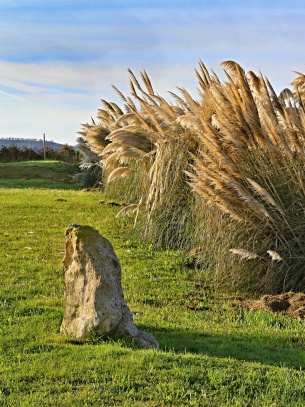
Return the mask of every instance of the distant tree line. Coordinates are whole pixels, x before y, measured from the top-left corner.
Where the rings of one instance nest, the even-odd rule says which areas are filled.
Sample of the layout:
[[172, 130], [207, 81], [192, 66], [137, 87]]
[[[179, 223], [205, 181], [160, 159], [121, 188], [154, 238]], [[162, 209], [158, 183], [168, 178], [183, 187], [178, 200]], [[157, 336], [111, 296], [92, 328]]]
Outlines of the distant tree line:
[[[28, 139], [18, 138], [9, 137], [5, 138], [0, 138], [0, 146], [4, 146], [9, 147], [10, 145], [14, 145], [20, 148], [24, 146], [26, 146], [29, 148], [35, 149], [39, 149], [43, 148], [43, 140], [41, 139]], [[52, 149], [57, 150], [61, 148], [62, 144], [54, 142], [55, 141], [49, 140], [46, 143], [47, 146]]]
[[[0, 152], [0, 162], [22, 161], [35, 160], [44, 160], [44, 152], [43, 148], [37, 149], [30, 148], [26, 146], [20, 147], [13, 144], [8, 146], [2, 145]], [[63, 144], [59, 149], [54, 149], [46, 146], [45, 154], [45, 158], [48, 159], [58, 160], [68, 162], [75, 162], [79, 160], [79, 152], [72, 147], [67, 144]]]

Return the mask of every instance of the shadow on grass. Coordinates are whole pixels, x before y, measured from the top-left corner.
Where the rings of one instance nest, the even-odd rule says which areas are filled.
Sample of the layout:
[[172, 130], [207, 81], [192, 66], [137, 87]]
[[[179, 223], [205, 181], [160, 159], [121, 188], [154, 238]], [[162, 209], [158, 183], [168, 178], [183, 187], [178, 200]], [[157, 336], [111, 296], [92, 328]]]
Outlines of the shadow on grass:
[[286, 338], [286, 340], [279, 338], [275, 339], [271, 339], [267, 336], [258, 338], [246, 332], [239, 335], [229, 334], [204, 334], [194, 331], [158, 330], [148, 326], [142, 326], [139, 328], [153, 334], [158, 341], [162, 350], [178, 353], [189, 353], [202, 354], [222, 358], [231, 358], [251, 362], [257, 362], [265, 364], [288, 367], [300, 370], [305, 370], [305, 353], [300, 343], [292, 344], [293, 337], [290, 344]]
[[11, 189], [51, 189], [74, 190], [80, 190], [83, 188], [80, 184], [76, 184], [59, 182], [48, 180], [34, 179], [30, 180], [6, 179], [0, 179], [0, 188]]

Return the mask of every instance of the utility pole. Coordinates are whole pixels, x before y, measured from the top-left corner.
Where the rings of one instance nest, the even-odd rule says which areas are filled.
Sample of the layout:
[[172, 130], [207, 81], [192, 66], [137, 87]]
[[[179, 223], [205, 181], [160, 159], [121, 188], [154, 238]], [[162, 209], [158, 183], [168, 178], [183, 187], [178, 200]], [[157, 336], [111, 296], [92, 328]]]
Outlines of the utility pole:
[[45, 137], [45, 133], [43, 133], [43, 148], [44, 160], [46, 160], [46, 146]]

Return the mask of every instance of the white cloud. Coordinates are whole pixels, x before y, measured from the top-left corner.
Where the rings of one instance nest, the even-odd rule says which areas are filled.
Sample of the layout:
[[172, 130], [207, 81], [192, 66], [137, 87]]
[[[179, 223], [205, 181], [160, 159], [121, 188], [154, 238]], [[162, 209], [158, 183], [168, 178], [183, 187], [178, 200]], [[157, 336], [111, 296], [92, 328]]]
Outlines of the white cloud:
[[[129, 94], [128, 75], [126, 67], [113, 67], [96, 65], [88, 63], [63, 63], [23, 64], [1, 61], [0, 66], [0, 106], [1, 118], [0, 137], [17, 136], [40, 138], [43, 133], [55, 141], [74, 143], [81, 127], [81, 123], [90, 122], [91, 118], [96, 116], [97, 109], [101, 107], [100, 98], [123, 105], [110, 84], [116, 85], [124, 94]], [[166, 92], [170, 91], [180, 94], [175, 86], [184, 87], [196, 98], [197, 94], [196, 90], [197, 82], [194, 71], [197, 66], [197, 57], [188, 64], [166, 63], [153, 64], [149, 67], [130, 66], [136, 76], [140, 78], [140, 68], [146, 68], [156, 92], [168, 99], [172, 97]], [[289, 61], [284, 61], [277, 66], [265, 64], [266, 69], [262, 69], [277, 90], [281, 90], [294, 78], [294, 74], [288, 70]], [[211, 61], [204, 61], [208, 68], [213, 68], [219, 75], [222, 70], [218, 67], [219, 59], [216, 64]], [[246, 70], [259, 70], [246, 61], [239, 61]], [[292, 68], [302, 71], [302, 67], [297, 66]]]
[[119, 76], [123, 73], [124, 68], [111, 67], [105, 68], [89, 63], [72, 63], [60, 62], [38, 63], [21, 63], [0, 61], [0, 86], [5, 87], [32, 94], [36, 94], [58, 92], [87, 92], [95, 90], [103, 85], [111, 83], [111, 79]]
[[[220, 73], [219, 63], [228, 59], [236, 60], [247, 70], [262, 71], [278, 91], [287, 86], [294, 78], [293, 70], [304, 71], [304, 5], [299, 1], [292, 1], [298, 8], [280, 1], [277, 8], [270, 2], [267, 10], [262, 10], [261, 1], [242, 2], [238, 1], [192, 1], [193, 7], [184, 7], [182, 0], [173, 8], [174, 2], [154, 2], [132, 1], [121, 7], [123, 0], [106, 3], [77, 1], [75, 7], [65, 8], [73, 2], [65, 1], [44, 2], [50, 6], [50, 17], [46, 20], [46, 9], [42, 19], [37, 11], [41, 2], [37, 0], [13, 1], [17, 8], [9, 20], [9, 12], [0, 14], [0, 107], [1, 117], [0, 136], [20, 135], [24, 133], [38, 137], [44, 132], [57, 137], [69, 137], [69, 142], [73, 141], [81, 123], [90, 120], [100, 106], [99, 98], [120, 103], [110, 84], [116, 85], [123, 93], [128, 93], [128, 66], [138, 77], [140, 69], [146, 69], [157, 92], [166, 97], [169, 90], [176, 93], [176, 86], [184, 87], [195, 96], [197, 83], [194, 71], [200, 58], [210, 68]], [[0, 11], [10, 9], [7, 1], [0, 1]], [[97, 3], [96, 12], [91, 11], [93, 3]], [[31, 5], [35, 13], [25, 12]], [[22, 6], [22, 13], [17, 10]]]

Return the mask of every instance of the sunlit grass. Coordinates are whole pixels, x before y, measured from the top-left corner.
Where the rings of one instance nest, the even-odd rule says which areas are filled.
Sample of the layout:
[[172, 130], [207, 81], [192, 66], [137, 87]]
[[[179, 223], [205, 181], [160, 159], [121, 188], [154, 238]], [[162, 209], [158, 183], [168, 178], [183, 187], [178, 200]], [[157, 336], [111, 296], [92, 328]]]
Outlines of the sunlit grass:
[[[261, 312], [250, 312], [233, 306], [234, 294], [218, 293], [211, 290], [204, 271], [187, 268], [183, 253], [176, 251], [160, 251], [153, 246], [131, 239], [132, 218], [115, 218], [116, 208], [109, 205], [99, 205], [100, 193], [66, 190], [40, 189], [2, 189], [0, 191], [1, 220], [0, 255], [1, 260], [0, 315], [0, 406], [237, 406], [302, 406], [305, 395], [304, 323], [300, 320], [291, 320], [286, 315]], [[64, 232], [69, 223], [86, 224], [92, 226], [112, 242], [122, 265], [125, 298], [134, 315], [135, 323], [138, 327], [152, 333], [160, 343], [160, 350], [140, 350], [121, 341], [105, 342], [97, 337], [81, 345], [58, 334], [63, 315], [64, 281], [61, 273], [65, 242]]]
[[72, 176], [79, 171], [78, 165], [69, 163], [61, 162], [53, 160], [48, 160], [44, 161], [32, 161], [18, 162], [0, 163], [0, 188], [42, 188], [65, 189], [80, 189], [80, 185], [75, 184], [71, 184]]

